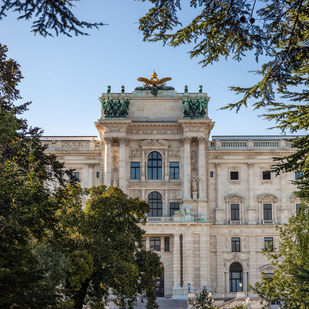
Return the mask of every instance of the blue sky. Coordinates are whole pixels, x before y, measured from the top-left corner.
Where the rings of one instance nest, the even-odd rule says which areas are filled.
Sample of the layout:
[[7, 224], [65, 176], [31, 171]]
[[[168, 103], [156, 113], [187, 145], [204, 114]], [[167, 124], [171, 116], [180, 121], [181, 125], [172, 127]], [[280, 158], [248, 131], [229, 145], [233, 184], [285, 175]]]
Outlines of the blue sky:
[[[34, 36], [31, 32], [31, 21], [17, 21], [17, 13], [10, 13], [0, 23], [0, 33], [1, 43], [9, 47], [8, 56], [19, 62], [24, 78], [19, 88], [24, 100], [33, 102], [29, 110], [24, 116], [32, 126], [44, 128], [44, 135], [98, 135], [94, 123], [100, 116], [100, 103], [98, 99], [110, 84], [113, 92], [120, 92], [121, 85], [125, 85], [127, 92], [132, 92], [136, 86], [142, 86], [137, 77], [149, 77], [155, 68], [159, 78], [170, 76], [172, 80], [167, 85], [175, 87], [176, 91], [183, 92], [184, 85], [188, 85], [189, 92], [198, 92], [198, 85], [203, 85], [203, 91], [210, 95], [209, 110], [209, 117], [216, 123], [211, 135], [281, 134], [279, 130], [266, 130], [272, 124], [258, 117], [264, 111], [255, 111], [250, 107], [242, 110], [237, 114], [233, 111], [219, 111], [220, 107], [239, 99], [234, 93], [228, 90], [228, 86], [250, 86], [259, 79], [247, 72], [261, 67], [256, 63], [253, 55], [249, 55], [241, 62], [222, 59], [213, 65], [203, 68], [198, 63], [201, 59], [190, 59], [188, 53], [192, 46], [186, 45], [177, 48], [165, 47], [160, 42], [154, 43], [143, 42], [143, 35], [138, 29], [138, 20], [150, 9], [150, 4], [131, 0], [115, 0], [111, 1], [95, 0], [83, 0], [75, 4], [74, 12], [80, 19], [93, 22], [103, 22], [109, 25], [87, 31], [91, 36], [75, 37], [70, 38], [65, 36], [46, 37]], [[179, 17], [184, 25], [190, 22], [197, 12], [185, 5]]]

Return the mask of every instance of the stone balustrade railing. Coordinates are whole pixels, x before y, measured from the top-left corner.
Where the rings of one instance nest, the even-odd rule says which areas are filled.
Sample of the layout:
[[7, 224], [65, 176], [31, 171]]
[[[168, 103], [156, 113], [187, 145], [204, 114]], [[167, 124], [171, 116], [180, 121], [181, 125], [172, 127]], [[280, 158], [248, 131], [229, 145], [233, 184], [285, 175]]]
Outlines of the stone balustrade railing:
[[47, 150], [50, 151], [86, 151], [84, 150], [89, 151], [93, 150], [96, 151], [101, 149], [101, 142], [99, 141], [79, 140], [71, 140], [73, 141], [67, 140], [52, 140], [44, 141], [43, 139], [42, 143], [48, 147]]
[[287, 149], [291, 149], [291, 142], [287, 142], [286, 140], [272, 141], [223, 141], [217, 140], [215, 141], [211, 141], [209, 147], [210, 150], [264, 150], [272, 150]]
[[199, 222], [206, 223], [205, 218], [201, 217], [192, 217], [189, 219], [185, 217], [148, 217], [147, 220], [147, 222], [156, 223], [156, 222], [160, 223], [165, 222]]

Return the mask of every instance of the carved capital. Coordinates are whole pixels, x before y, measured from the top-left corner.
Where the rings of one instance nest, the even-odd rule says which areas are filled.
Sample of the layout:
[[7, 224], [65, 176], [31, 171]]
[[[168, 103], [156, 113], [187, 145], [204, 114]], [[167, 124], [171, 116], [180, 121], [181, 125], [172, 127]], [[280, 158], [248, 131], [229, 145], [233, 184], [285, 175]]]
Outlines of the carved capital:
[[125, 145], [128, 146], [130, 145], [130, 139], [126, 138], [125, 139]]
[[124, 144], [126, 142], [126, 138], [122, 137], [119, 137], [118, 139], [120, 143], [120, 144]]
[[185, 136], [182, 140], [182, 142], [186, 144], [189, 143], [190, 143], [191, 139], [191, 138], [186, 136], [186, 138]]
[[105, 137], [104, 140], [106, 144], [111, 144], [112, 138], [110, 137]]
[[254, 163], [252, 162], [247, 162], [247, 166], [249, 167], [253, 167]]
[[198, 141], [201, 143], [205, 142], [206, 140], [206, 138], [204, 137], [198, 137]]
[[95, 163], [89, 163], [88, 166], [89, 168], [93, 169], [95, 167]]
[[221, 162], [216, 162], [214, 163], [216, 167], [220, 167], [221, 166]]

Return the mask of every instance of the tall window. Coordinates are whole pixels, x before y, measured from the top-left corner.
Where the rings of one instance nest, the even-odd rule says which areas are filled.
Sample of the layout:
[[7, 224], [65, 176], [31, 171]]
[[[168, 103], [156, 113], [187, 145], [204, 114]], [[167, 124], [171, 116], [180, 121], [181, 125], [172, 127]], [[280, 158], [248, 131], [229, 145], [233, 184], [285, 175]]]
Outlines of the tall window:
[[162, 197], [160, 193], [158, 192], [153, 192], [149, 194], [148, 199], [148, 203], [150, 206], [150, 210], [149, 217], [162, 217]]
[[264, 240], [264, 246], [265, 250], [272, 251], [273, 251], [273, 237], [265, 237]]
[[297, 205], [296, 203], [296, 214], [297, 214], [300, 206], [299, 202]]
[[238, 237], [232, 237], [232, 252], [240, 252], [240, 238]]
[[303, 172], [295, 172], [295, 180], [296, 180], [302, 176], [303, 174]]
[[170, 179], [179, 179], [179, 162], [170, 162]]
[[[230, 292], [237, 292], [241, 290], [243, 289], [239, 287], [243, 284], [242, 275], [242, 268], [241, 264], [237, 263], [233, 263], [230, 267]], [[240, 284], [241, 282], [241, 285]]]
[[138, 162], [131, 162], [131, 179], [140, 179], [140, 163]]
[[161, 238], [159, 237], [150, 237], [150, 251], [160, 251], [161, 247]]
[[239, 204], [231, 204], [231, 220], [239, 220]]
[[164, 237], [164, 251], [170, 251], [170, 237]]
[[179, 202], [171, 202], [170, 205], [170, 215], [171, 217], [174, 216], [175, 211], [179, 211]]
[[74, 172], [72, 173], [74, 177], [75, 176], [79, 181], [80, 177], [80, 173], [78, 172]]
[[272, 205], [270, 204], [263, 204], [263, 210], [264, 220], [272, 220]]
[[148, 179], [162, 179], [162, 157], [160, 153], [156, 152], [153, 152], [149, 154], [148, 159]]

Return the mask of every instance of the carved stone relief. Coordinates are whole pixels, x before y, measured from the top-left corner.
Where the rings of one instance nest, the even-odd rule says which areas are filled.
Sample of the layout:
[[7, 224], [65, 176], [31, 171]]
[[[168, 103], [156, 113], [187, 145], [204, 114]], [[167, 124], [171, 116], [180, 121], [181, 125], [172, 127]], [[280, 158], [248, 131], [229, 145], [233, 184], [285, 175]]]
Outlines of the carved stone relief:
[[243, 259], [238, 256], [238, 254], [236, 254], [230, 259], [223, 259], [224, 263], [224, 266], [225, 268], [228, 267], [231, 262], [241, 262], [245, 268], [249, 268], [249, 259]]
[[200, 127], [186, 127], [184, 128], [184, 132], [203, 132], [205, 131], [205, 127], [204, 127], [198, 126]]
[[117, 127], [106, 127], [106, 132], [126, 132], [126, 128], [124, 127], [119, 126]]
[[141, 149], [131, 149], [131, 152], [129, 157], [132, 158], [140, 158], [141, 156]]
[[170, 191], [169, 189], [169, 197], [173, 198], [177, 198], [180, 197], [180, 190], [175, 189], [171, 189]]
[[181, 134], [182, 132], [182, 130], [178, 130], [174, 129], [170, 130], [158, 130], [144, 129], [141, 129], [137, 130], [128, 130], [127, 133], [136, 135], [137, 133], [138, 135], [145, 134], [177, 134]]
[[246, 252], [248, 248], [248, 237], [245, 237], [243, 240], [243, 247]]
[[225, 249], [228, 249], [229, 243], [229, 238], [227, 237], [225, 237]]
[[197, 175], [197, 166], [198, 154], [197, 150], [192, 150], [191, 153], [191, 161], [192, 175], [193, 177]]
[[113, 172], [118, 172], [119, 168], [119, 154], [117, 150], [113, 150], [112, 153], [112, 166]]
[[180, 150], [176, 150], [170, 149], [169, 152], [169, 157], [173, 157], [180, 158], [181, 157]]
[[134, 198], [134, 197], [138, 196], [141, 197], [141, 190], [139, 189], [133, 189], [135, 190], [130, 190], [130, 196]]

